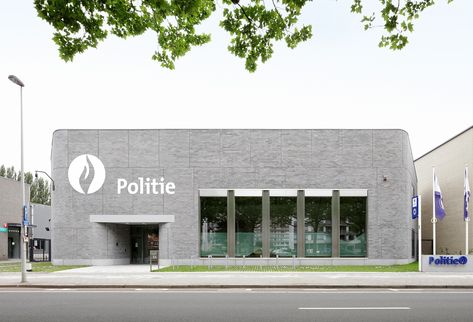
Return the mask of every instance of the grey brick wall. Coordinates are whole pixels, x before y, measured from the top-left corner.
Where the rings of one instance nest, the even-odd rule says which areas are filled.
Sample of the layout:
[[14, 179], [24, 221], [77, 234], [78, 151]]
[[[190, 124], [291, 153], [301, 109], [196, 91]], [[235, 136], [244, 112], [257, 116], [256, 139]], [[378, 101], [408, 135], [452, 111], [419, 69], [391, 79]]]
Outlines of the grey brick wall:
[[[134, 215], [146, 214], [175, 216], [175, 222], [161, 226], [160, 240], [161, 256], [179, 258], [199, 257], [198, 189], [222, 188], [309, 189], [368, 189], [368, 257], [375, 259], [411, 259], [411, 230], [415, 225], [410, 219], [410, 200], [416, 185], [416, 177], [407, 133], [401, 130], [217, 130], [58, 130], [53, 135], [52, 158], [52, 173], [57, 185], [52, 200], [52, 218], [53, 258], [58, 263], [62, 260], [113, 260], [126, 262], [130, 257], [128, 227], [89, 223], [89, 214]], [[102, 189], [91, 195], [81, 195], [70, 187], [67, 177], [67, 166], [77, 156], [87, 152], [100, 158], [106, 167], [107, 177]], [[132, 180], [138, 176], [157, 177], [162, 176], [176, 184], [176, 193], [172, 195], [116, 195], [116, 176]]]

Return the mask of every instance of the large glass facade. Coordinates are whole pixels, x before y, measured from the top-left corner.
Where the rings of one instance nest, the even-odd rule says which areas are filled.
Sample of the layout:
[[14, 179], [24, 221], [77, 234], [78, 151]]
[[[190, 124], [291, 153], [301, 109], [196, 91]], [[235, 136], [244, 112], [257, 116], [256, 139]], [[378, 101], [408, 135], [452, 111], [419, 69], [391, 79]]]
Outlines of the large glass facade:
[[297, 254], [297, 197], [270, 197], [270, 256], [274, 258], [277, 254], [281, 257], [290, 257]]
[[367, 253], [366, 240], [366, 212], [367, 206], [366, 201], [366, 197], [340, 197], [340, 257], [365, 257]]
[[[218, 191], [219, 196], [208, 195], [200, 197], [200, 256], [223, 257], [227, 255], [231, 257], [258, 257], [263, 256], [278, 257], [287, 257], [298, 256], [311, 258], [339, 256], [344, 257], [367, 257], [366, 223], [367, 219], [367, 197], [348, 197], [342, 196], [333, 198], [324, 191], [325, 196], [314, 196], [313, 189], [308, 197], [301, 198], [303, 194], [294, 190], [284, 192], [285, 196], [270, 195], [261, 190], [262, 195], [258, 196], [252, 191], [246, 192], [225, 191], [229, 196], [222, 196], [222, 191]], [[339, 248], [334, 250], [334, 238], [339, 238]], [[332, 220], [339, 223], [338, 227], [332, 227]], [[274, 193], [280, 194], [281, 190]], [[298, 224], [303, 226], [298, 228]]]
[[305, 248], [305, 257], [328, 257], [332, 256], [332, 250], [331, 207], [332, 197], [305, 197], [305, 232], [304, 236]]
[[201, 222], [201, 233], [200, 256], [207, 257], [208, 255], [217, 256], [225, 256], [227, 253], [227, 197], [201, 197], [200, 200]]
[[235, 200], [235, 255], [238, 257], [242, 256], [251, 257], [260, 257], [262, 254], [262, 197], [236, 197]]

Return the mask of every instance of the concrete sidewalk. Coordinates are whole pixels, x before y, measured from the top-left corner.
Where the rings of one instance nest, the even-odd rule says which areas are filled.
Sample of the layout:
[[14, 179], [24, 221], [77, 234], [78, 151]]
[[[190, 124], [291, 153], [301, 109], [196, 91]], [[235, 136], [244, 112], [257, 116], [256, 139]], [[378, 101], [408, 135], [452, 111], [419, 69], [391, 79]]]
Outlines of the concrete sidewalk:
[[7, 260], [2, 260], [0, 261], [0, 265], [5, 264], [12, 264], [19, 263], [22, 261], [19, 259], [9, 259]]
[[101, 288], [106, 287], [129, 288], [469, 288], [473, 288], [473, 273], [420, 273], [416, 272], [404, 273], [342, 273], [326, 272], [322, 273], [304, 272], [220, 272], [198, 273], [150, 273], [148, 265], [120, 265], [116, 266], [95, 266], [50, 273], [37, 273], [33, 272], [27, 274], [28, 283], [20, 284], [20, 273], [0, 273], [0, 287], [33, 287], [56, 288]]

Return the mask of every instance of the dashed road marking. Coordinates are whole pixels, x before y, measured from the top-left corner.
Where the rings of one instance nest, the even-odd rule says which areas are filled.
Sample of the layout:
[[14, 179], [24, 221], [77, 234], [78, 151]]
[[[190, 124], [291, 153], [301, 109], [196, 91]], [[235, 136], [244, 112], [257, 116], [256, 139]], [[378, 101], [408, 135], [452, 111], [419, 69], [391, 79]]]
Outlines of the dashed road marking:
[[412, 308], [408, 307], [300, 307], [299, 310], [409, 310]]

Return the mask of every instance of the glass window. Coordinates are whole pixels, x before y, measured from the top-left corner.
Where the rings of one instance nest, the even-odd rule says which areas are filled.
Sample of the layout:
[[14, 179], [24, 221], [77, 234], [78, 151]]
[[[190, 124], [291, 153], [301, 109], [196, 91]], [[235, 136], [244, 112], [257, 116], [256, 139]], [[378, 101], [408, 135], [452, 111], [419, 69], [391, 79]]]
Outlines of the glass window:
[[331, 223], [331, 204], [332, 200], [331, 197], [305, 197], [305, 238], [304, 236], [305, 243], [305, 257], [328, 257], [332, 256], [332, 239], [331, 234], [332, 230]]
[[227, 253], [227, 197], [201, 197], [200, 201], [201, 223], [201, 239], [200, 256], [207, 257], [208, 255], [217, 256], [225, 256]]
[[270, 197], [270, 256], [274, 257], [278, 255], [281, 257], [290, 257], [297, 254], [297, 197]]
[[235, 235], [236, 239], [235, 252], [235, 256], [258, 257], [262, 254], [262, 197], [235, 197], [235, 213], [236, 231]]
[[366, 197], [340, 197], [340, 256], [350, 257], [366, 257], [367, 252], [366, 243]]

